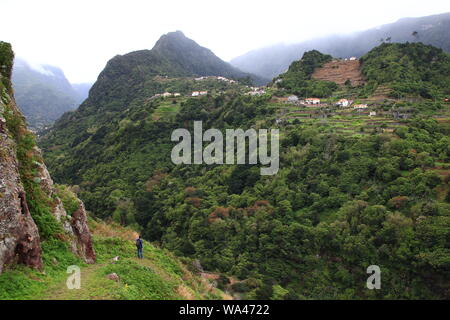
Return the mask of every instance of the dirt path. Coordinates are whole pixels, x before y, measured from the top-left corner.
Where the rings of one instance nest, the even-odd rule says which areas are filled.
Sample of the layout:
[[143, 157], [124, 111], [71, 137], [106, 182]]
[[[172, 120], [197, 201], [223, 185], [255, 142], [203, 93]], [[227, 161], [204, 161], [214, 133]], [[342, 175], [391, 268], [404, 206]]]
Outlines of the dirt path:
[[[100, 263], [81, 268], [81, 285], [80, 289], [68, 289], [66, 283], [68, 275], [59, 283], [48, 288], [41, 298], [43, 300], [113, 300], [116, 298], [111, 293], [119, 289], [121, 285], [118, 283], [107, 279], [100, 269], [108, 264], [106, 263]], [[147, 259], [129, 258], [133, 261], [143, 266], [149, 267], [151, 269], [163, 279], [169, 281], [171, 280], [170, 275], [161, 268], [154, 264], [151, 260]]]
[[68, 289], [66, 284], [67, 278], [66, 278], [60, 283], [49, 288], [42, 298], [44, 300], [100, 300], [115, 299], [109, 294], [111, 288], [119, 284], [98, 275], [99, 269], [106, 264], [93, 264], [95, 265], [90, 265], [81, 269], [81, 289]]
[[[115, 300], [119, 298], [114, 293], [119, 292], [123, 287], [123, 283], [113, 281], [107, 278], [102, 270], [110, 263], [108, 262], [85, 266], [81, 268], [81, 285], [80, 289], [68, 289], [66, 282], [69, 274], [59, 282], [49, 287], [38, 299], [45, 300]], [[162, 279], [169, 282], [174, 281], [173, 276], [156, 264], [151, 259], [125, 258], [138, 264], [149, 268]], [[176, 293], [183, 299], [188, 300], [199, 299], [191, 289], [187, 287], [187, 283], [183, 282], [176, 287]], [[204, 287], [199, 292], [212, 292], [216, 290], [205, 277], [201, 276], [196, 286]], [[229, 295], [222, 293], [222, 299], [233, 299]], [[183, 278], [189, 277], [186, 274]]]

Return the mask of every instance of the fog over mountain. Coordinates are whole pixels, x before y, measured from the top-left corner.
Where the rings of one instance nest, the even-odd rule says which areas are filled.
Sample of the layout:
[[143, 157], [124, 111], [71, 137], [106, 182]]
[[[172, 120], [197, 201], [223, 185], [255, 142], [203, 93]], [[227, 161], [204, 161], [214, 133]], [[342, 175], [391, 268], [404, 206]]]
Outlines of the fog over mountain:
[[364, 31], [345, 35], [336, 35], [319, 38], [294, 44], [280, 44], [254, 50], [231, 60], [231, 64], [239, 68], [244, 71], [256, 74], [263, 77], [272, 78], [285, 71], [292, 62], [301, 58], [304, 52], [315, 49], [325, 53], [330, 54], [335, 57], [347, 58], [353, 56], [360, 57], [383, 41], [390, 42], [422, 42], [426, 44], [431, 44], [444, 50], [450, 53], [450, 13], [441, 14], [418, 18], [403, 18], [394, 23], [385, 25]]
[[26, 21], [31, 28], [14, 27], [1, 29], [0, 37], [14, 46], [16, 54], [27, 59], [61, 67], [71, 83], [94, 82], [108, 60], [115, 55], [152, 47], [162, 34], [180, 29], [189, 37], [201, 45], [210, 49], [222, 60], [229, 61], [233, 58], [255, 49], [279, 43], [297, 43], [334, 34], [341, 34], [365, 30], [381, 25], [391, 23], [405, 17], [421, 17], [450, 11], [449, 1], [435, 0], [423, 1], [419, 0], [397, 1], [385, 0], [363, 3], [359, 0], [330, 0], [308, 1], [279, 0], [275, 2], [268, 0], [237, 0], [219, 1], [197, 0], [187, 1], [177, 0], [153, 1], [129, 0], [125, 3], [121, 1], [101, 0], [91, 1], [85, 0], [57, 2], [52, 0], [29, 1], [13, 0], [2, 0], [2, 12], [9, 12], [1, 17], [4, 25], [16, 26], [17, 21]]
[[36, 130], [52, 124], [56, 120], [64, 113], [75, 109], [87, 98], [88, 92], [92, 84], [78, 84], [73, 86], [66, 78], [65, 74], [60, 68], [55, 66], [30, 63], [20, 58], [16, 58], [14, 64], [12, 81], [16, 99], [22, 112], [25, 116], [30, 127]]

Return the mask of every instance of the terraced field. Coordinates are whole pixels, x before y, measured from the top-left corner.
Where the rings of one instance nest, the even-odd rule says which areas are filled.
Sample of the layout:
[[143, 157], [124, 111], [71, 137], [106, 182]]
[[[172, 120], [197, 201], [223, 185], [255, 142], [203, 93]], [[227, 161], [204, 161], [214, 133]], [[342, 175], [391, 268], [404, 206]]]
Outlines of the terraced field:
[[322, 67], [318, 69], [313, 73], [312, 78], [317, 80], [321, 80], [334, 82], [339, 85], [343, 85], [349, 80], [353, 86], [357, 86], [366, 82], [361, 72], [361, 66], [359, 60], [352, 60], [354, 61], [346, 60], [333, 60]]
[[153, 112], [152, 116], [152, 120], [157, 121], [163, 119], [169, 119], [175, 117], [175, 116], [178, 112], [179, 111], [181, 102], [184, 101], [184, 98], [168, 98], [161, 102], [156, 110]]

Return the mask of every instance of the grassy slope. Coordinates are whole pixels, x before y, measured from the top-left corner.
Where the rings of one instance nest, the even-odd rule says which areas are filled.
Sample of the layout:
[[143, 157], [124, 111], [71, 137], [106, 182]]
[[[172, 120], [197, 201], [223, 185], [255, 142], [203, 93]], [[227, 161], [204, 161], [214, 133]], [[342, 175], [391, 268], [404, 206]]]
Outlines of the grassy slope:
[[[115, 225], [110, 225], [100, 222], [91, 221], [90, 226], [94, 236], [94, 245], [98, 259], [95, 265], [86, 265], [66, 252], [61, 248], [48, 248], [45, 261], [45, 272], [43, 273], [19, 266], [0, 275], [0, 299], [86, 300], [103, 299], [123, 300], [134, 299], [223, 299], [230, 298], [215, 288], [206, 280], [199, 277], [191, 272], [169, 252], [144, 242], [144, 259], [140, 260], [135, 257], [134, 237], [135, 233], [131, 230]], [[81, 270], [81, 288], [77, 290], [69, 290], [66, 286], [67, 276], [66, 267], [73, 264], [80, 266]], [[110, 280], [105, 277], [111, 273], [116, 273], [121, 279], [117, 282]], [[118, 262], [113, 264], [111, 259], [116, 256], [120, 257]]]

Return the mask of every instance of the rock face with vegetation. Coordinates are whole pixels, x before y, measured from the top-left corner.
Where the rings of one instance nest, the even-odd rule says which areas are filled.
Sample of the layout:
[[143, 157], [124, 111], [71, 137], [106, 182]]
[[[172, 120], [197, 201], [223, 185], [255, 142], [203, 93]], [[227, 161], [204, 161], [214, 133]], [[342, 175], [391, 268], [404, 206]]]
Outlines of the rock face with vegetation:
[[75, 237], [76, 252], [88, 263], [94, 263], [96, 259], [96, 255], [93, 247], [91, 234], [89, 230], [86, 211], [85, 212], [84, 204], [80, 202], [80, 206], [72, 215], [71, 225], [72, 227], [72, 231]]
[[[34, 137], [26, 128], [24, 117], [16, 106], [10, 81], [13, 58], [13, 53], [9, 44], [0, 42], [0, 254], [0, 299], [195, 299], [230, 299], [231, 297], [215, 287], [212, 283], [196, 272], [188, 270], [189, 260], [183, 263], [167, 250], [158, 248], [147, 242], [144, 243], [144, 259], [135, 259], [135, 244], [136, 232], [131, 229], [89, 218], [83, 204], [76, 195], [77, 188], [54, 184], [45, 164], [40, 150], [36, 145]], [[82, 271], [82, 288], [78, 290], [67, 290], [67, 268], [74, 265], [79, 266]], [[115, 281], [107, 279], [109, 274], [116, 274]]]
[[30, 213], [26, 200], [26, 194], [20, 179], [15, 151], [15, 144], [7, 135], [7, 133], [0, 133], [0, 238], [0, 273], [4, 266], [16, 262], [22, 263], [35, 268], [42, 268], [40, 239], [37, 227]]
[[3, 270], [4, 266], [10, 264], [18, 262], [36, 268], [42, 268], [41, 248], [40, 239], [37, 227], [30, 213], [27, 203], [27, 196], [22, 183], [19, 171], [19, 165], [16, 153], [17, 144], [9, 133], [8, 124], [4, 117], [9, 115], [20, 116], [19, 112], [11, 96], [12, 95], [10, 79], [11, 73], [13, 54], [10, 45], [6, 43], [0, 42], [0, 273]]
[[77, 205], [70, 218], [62, 201], [59, 197], [32, 134], [27, 130], [24, 118], [16, 105], [11, 84], [11, 73], [13, 61], [13, 53], [11, 47], [8, 43], [0, 42], [0, 91], [1, 95], [0, 106], [0, 253], [0, 271], [9, 265], [17, 263], [39, 268], [43, 267], [41, 242], [54, 238], [58, 238], [69, 245], [73, 251], [89, 263], [95, 262], [95, 253], [92, 248], [92, 242], [87, 222], [86, 212], [82, 203], [72, 194], [69, 203]]

